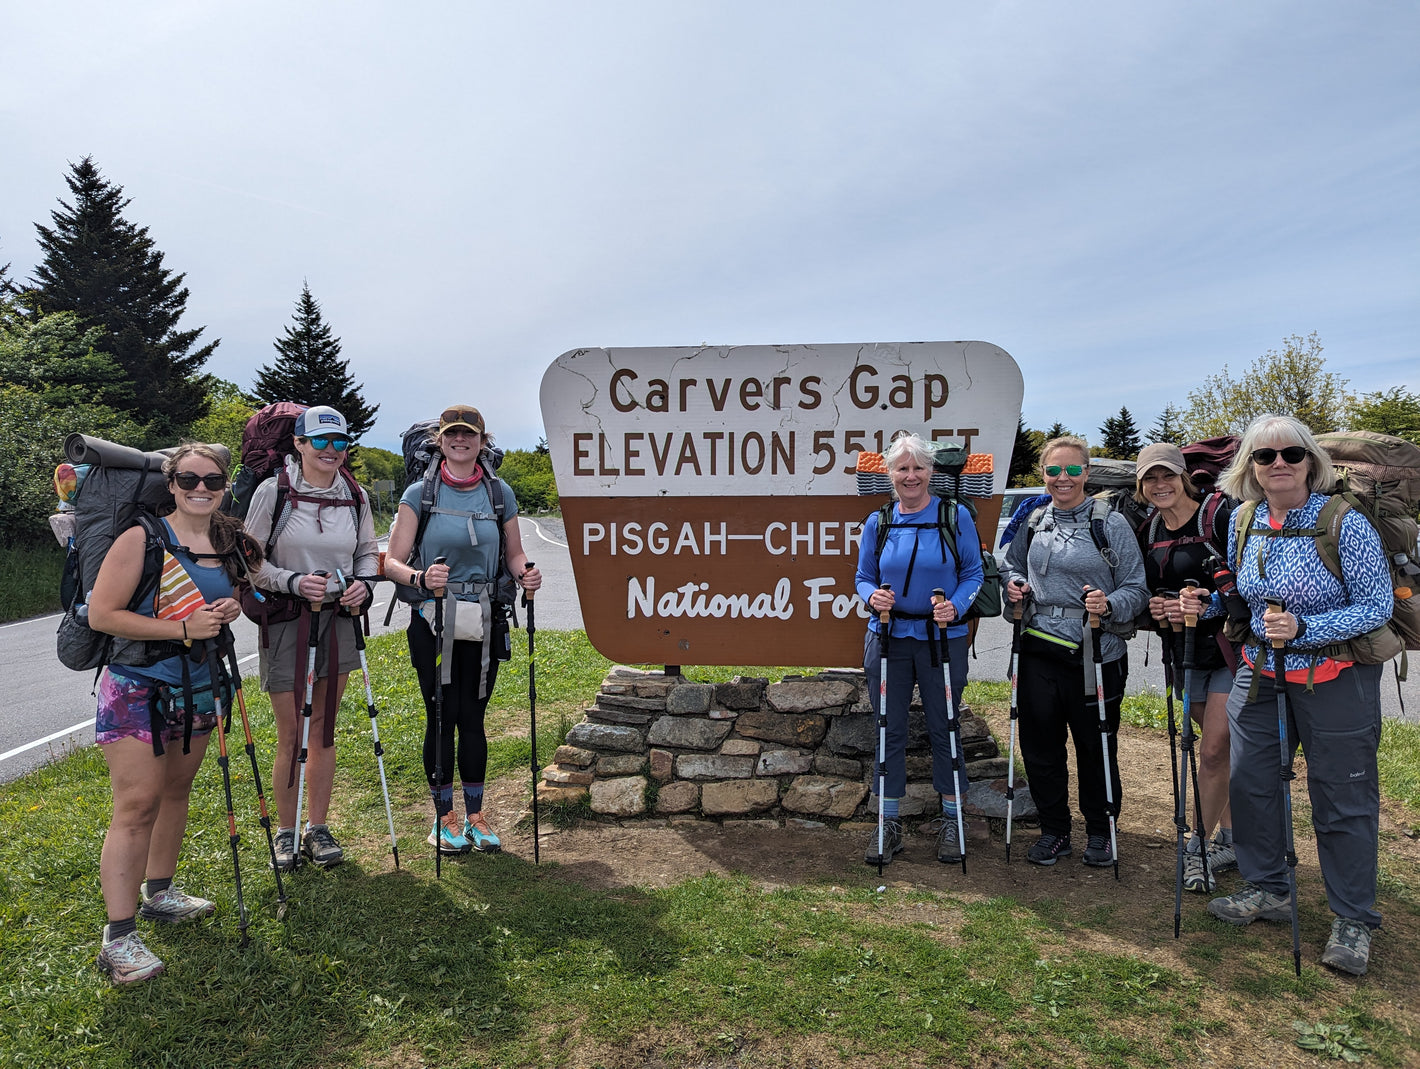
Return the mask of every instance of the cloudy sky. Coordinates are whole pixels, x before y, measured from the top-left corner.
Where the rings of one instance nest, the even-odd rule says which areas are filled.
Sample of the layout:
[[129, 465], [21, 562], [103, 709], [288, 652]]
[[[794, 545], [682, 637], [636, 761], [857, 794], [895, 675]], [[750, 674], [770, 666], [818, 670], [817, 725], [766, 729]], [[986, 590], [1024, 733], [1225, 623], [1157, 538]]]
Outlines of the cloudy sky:
[[400, 430], [455, 399], [480, 404], [503, 445], [530, 447], [542, 433], [537, 386], [548, 363], [571, 347], [984, 339], [1010, 351], [1024, 370], [1026, 422], [1041, 428], [1056, 420], [1095, 436], [1102, 419], [1128, 404], [1142, 427], [1225, 362], [1236, 372], [1290, 335], [1319, 332], [1329, 364], [1361, 391], [1420, 382], [1420, 6], [1388, 2], [991, 3], [686, 2], [478, 3], [55, 3], [10, 6], [0, 47], [0, 258], [23, 281], [36, 260], [34, 228], [64, 195], [67, 165], [90, 153], [191, 289], [187, 321], [222, 341], [209, 369], [248, 388], [307, 280], [381, 418], [367, 441], [396, 449]]

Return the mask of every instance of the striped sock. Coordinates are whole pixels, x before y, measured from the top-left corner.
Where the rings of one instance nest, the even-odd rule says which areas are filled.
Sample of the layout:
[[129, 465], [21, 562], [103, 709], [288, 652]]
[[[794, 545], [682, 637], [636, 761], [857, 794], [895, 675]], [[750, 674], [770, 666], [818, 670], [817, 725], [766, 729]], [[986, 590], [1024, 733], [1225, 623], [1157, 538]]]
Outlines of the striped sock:
[[889, 798], [885, 797], [883, 800], [883, 813], [885, 819], [898, 820], [900, 809], [900, 798]]
[[480, 812], [484, 793], [484, 783], [469, 785], [463, 785], [463, 793], [466, 812], [470, 815]]

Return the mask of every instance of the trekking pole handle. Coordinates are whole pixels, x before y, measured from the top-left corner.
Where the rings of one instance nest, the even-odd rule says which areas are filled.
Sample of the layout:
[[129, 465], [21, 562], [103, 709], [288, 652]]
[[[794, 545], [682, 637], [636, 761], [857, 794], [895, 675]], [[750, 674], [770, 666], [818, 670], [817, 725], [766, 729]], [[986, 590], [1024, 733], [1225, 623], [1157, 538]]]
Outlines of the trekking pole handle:
[[[447, 563], [447, 556], [438, 556], [432, 563], [436, 565], [442, 565]], [[439, 593], [434, 596], [441, 599], [445, 596], [447, 590], [447, 584], [443, 587], [441, 587]]]
[[[1087, 605], [1086, 607], [1091, 629], [1099, 629], [1101, 626], [1101, 615], [1089, 610]], [[1086, 599], [1088, 595], [1094, 589], [1086, 585], [1084, 588]]]
[[[1025, 598], [1023, 597], [1012, 603], [1014, 621], [1018, 623], [1023, 619], [1023, 615]], [[1013, 581], [1012, 585], [1020, 588], [1024, 586], [1020, 581]]]
[[[884, 627], [890, 627], [890, 610], [879, 612], [879, 618], [880, 624]], [[891, 584], [886, 583], [882, 583], [879, 588], [880, 590], [891, 593]]]
[[[536, 591], [523, 588], [522, 593], [522, 597], [524, 605], [533, 600]], [[525, 559], [524, 575], [535, 566], [534, 562]]]
[[[1285, 599], [1270, 597], [1265, 598], [1267, 607], [1265, 615], [1270, 616], [1280, 615], [1286, 612], [1286, 603]], [[1281, 639], [1272, 639], [1271, 643], [1274, 649], [1281, 649], [1286, 645], [1286, 641]]]
[[[1184, 613], [1185, 618], [1184, 623], [1186, 628], [1192, 629], [1197, 627], [1198, 621], [1198, 615], [1195, 613]], [[1184, 582], [1185, 587], [1190, 588], [1195, 591], [1199, 589], [1200, 584], [1195, 580], [1189, 579]]]
[[[323, 604], [323, 594], [321, 599], [310, 602], [311, 606], [312, 613], [318, 613], [322, 610]], [[327, 580], [331, 577], [329, 572], [322, 570], [309, 573]]]

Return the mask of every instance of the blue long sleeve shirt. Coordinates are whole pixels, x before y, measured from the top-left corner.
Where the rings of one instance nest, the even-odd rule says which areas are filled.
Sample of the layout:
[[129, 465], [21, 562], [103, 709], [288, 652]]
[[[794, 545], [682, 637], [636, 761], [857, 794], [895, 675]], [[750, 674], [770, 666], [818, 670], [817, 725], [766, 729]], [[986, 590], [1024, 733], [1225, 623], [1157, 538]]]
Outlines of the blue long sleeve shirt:
[[[941, 588], [957, 610], [958, 619], [972, 603], [984, 580], [979, 537], [972, 516], [965, 506], [957, 505], [957, 559], [936, 526], [940, 500], [933, 496], [922, 510], [904, 514], [896, 503], [892, 506], [891, 523], [880, 559], [876, 555], [880, 513], [870, 514], [862, 530], [855, 588], [865, 606], [871, 594], [885, 582], [891, 584], [898, 611], [930, 616], [932, 589]], [[892, 618], [891, 637], [929, 638], [928, 621]], [[962, 637], [968, 632], [966, 623], [955, 623], [947, 626], [948, 638]], [[870, 630], [881, 630], [877, 615], [870, 610]], [[897, 524], [926, 524], [922, 527], [901, 527]]]

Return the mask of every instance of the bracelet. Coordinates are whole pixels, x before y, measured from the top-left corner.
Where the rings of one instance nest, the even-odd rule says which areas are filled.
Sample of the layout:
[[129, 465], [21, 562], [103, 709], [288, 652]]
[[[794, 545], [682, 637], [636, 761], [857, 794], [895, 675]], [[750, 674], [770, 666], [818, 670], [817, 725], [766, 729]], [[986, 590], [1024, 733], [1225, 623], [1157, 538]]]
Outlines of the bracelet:
[[187, 627], [185, 619], [180, 622], [182, 626], [182, 636], [184, 641], [188, 641], [188, 636]]
[[417, 572], [412, 573], [411, 580], [411, 584], [418, 591], [427, 593], [428, 589], [423, 582], [424, 573], [422, 570]]

